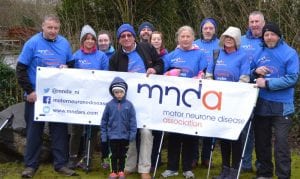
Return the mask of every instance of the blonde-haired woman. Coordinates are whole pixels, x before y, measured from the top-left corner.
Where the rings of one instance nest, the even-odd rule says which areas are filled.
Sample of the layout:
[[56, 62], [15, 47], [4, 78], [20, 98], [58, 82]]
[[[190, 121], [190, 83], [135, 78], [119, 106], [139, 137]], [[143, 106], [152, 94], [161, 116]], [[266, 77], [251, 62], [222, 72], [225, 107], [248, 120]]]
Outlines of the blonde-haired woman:
[[[168, 75], [184, 77], [189, 78], [197, 77], [200, 72], [200, 75], [207, 65], [206, 61], [203, 57], [201, 52], [198, 46], [193, 44], [195, 38], [195, 34], [193, 29], [189, 26], [183, 26], [178, 29], [176, 35], [176, 39], [177, 45], [176, 49], [168, 54], [164, 59], [164, 68], [168, 71], [164, 74]], [[180, 158], [180, 153], [182, 160], [182, 166], [183, 174], [186, 179], [191, 179], [195, 178], [194, 174], [192, 171], [192, 164], [194, 156], [193, 150], [194, 146], [198, 144], [198, 136], [187, 135], [183, 134], [175, 133], [169, 133], [168, 138], [168, 160], [167, 169], [161, 175], [166, 178], [167, 177], [174, 176], [178, 175], [179, 164]]]

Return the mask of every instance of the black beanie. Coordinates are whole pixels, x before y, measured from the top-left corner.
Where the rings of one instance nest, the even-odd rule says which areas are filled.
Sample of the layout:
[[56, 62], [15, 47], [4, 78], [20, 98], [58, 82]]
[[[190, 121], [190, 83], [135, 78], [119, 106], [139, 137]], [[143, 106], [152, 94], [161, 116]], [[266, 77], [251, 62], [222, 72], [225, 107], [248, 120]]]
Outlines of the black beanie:
[[262, 37], [263, 37], [266, 31], [270, 31], [275, 33], [276, 34], [281, 38], [282, 35], [280, 30], [277, 24], [273, 23], [274, 22], [270, 22], [266, 24], [263, 28], [262, 33]]

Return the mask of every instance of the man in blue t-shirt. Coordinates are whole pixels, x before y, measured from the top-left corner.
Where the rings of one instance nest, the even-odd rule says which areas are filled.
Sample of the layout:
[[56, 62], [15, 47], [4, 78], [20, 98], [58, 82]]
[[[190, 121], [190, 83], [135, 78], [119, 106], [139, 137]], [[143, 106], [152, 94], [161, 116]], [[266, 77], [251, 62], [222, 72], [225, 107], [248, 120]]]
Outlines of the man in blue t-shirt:
[[[246, 52], [247, 56], [247, 58], [251, 65], [251, 61], [252, 61], [257, 58], [258, 55], [262, 49], [262, 30], [265, 24], [264, 16], [262, 12], [258, 11], [254, 11], [250, 13], [248, 21], [248, 30], [247, 30], [245, 35], [242, 36], [241, 41], [241, 48]], [[245, 151], [244, 156], [242, 163], [242, 171], [245, 172], [251, 172], [253, 171], [252, 164], [252, 154], [254, 146], [254, 135], [252, 126], [249, 132], [249, 133]], [[246, 140], [248, 125], [243, 132], [242, 134], [244, 135], [244, 140]], [[259, 165], [256, 161], [256, 167], [259, 167]]]
[[[18, 81], [25, 92], [25, 106], [26, 136], [26, 145], [24, 157], [25, 167], [24, 171], [22, 173], [22, 177], [32, 178], [39, 166], [39, 156], [41, 151], [43, 131], [45, 122], [40, 122], [34, 121], [34, 105], [37, 99], [37, 96], [35, 91], [36, 83], [36, 72], [38, 66], [46, 67], [65, 68], [69, 65], [72, 66], [70, 62], [72, 54], [72, 50], [68, 41], [62, 36], [58, 35], [60, 28], [60, 23], [59, 18], [53, 15], [49, 15], [44, 18], [42, 25], [42, 32], [38, 33], [32, 37], [26, 42], [18, 59], [16, 70]], [[67, 124], [59, 123], [49, 123], [49, 127], [52, 144], [53, 163], [55, 171], [67, 176], [77, 175], [74, 171], [66, 167], [68, 160], [68, 131]]]
[[252, 77], [260, 89], [259, 95], [254, 113], [254, 123], [255, 145], [256, 155], [259, 165], [256, 174], [257, 178], [262, 178], [271, 179], [273, 175], [272, 150], [272, 134], [274, 133], [275, 137], [274, 148], [275, 168], [275, 172], [278, 178], [282, 178], [287, 179], [291, 177], [291, 154], [288, 141], [289, 130], [292, 124], [291, 116], [294, 112], [294, 96], [295, 86], [298, 80], [299, 68], [299, 57], [297, 52], [283, 41], [279, 27], [273, 23], [267, 23], [263, 28], [262, 32], [263, 42], [263, 49], [256, 59], [253, 62]]

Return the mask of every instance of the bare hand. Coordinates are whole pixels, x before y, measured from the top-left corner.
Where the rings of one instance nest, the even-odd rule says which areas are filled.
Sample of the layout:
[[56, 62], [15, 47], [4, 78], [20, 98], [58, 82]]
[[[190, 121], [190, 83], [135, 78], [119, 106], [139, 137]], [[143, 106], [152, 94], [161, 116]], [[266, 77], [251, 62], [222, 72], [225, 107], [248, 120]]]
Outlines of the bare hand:
[[256, 81], [256, 87], [262, 88], [266, 88], [266, 80], [263, 78], [257, 78]]
[[34, 103], [37, 99], [36, 92], [35, 91], [31, 92], [28, 96], [27, 94], [26, 99], [28, 102]]
[[64, 64], [62, 64], [58, 67], [61, 68], [68, 68], [68, 66]]
[[255, 72], [259, 75], [264, 76], [269, 73], [270, 73], [270, 71], [266, 66], [262, 66], [257, 68], [256, 68]]
[[156, 74], [156, 70], [153, 68], [148, 68], [146, 74], [146, 75], [148, 78], [150, 74]]

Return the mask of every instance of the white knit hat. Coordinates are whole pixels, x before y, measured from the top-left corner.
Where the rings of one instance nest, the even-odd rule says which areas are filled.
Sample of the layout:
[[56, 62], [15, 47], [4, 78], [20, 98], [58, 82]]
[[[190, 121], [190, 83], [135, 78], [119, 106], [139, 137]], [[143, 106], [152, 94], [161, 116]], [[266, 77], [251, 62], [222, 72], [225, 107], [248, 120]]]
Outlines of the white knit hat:
[[235, 41], [237, 50], [238, 49], [240, 48], [241, 40], [241, 30], [239, 28], [230, 26], [231, 27], [227, 27], [229, 28], [221, 35], [219, 43], [219, 45], [222, 49], [224, 46], [224, 42], [225, 36], [227, 36], [232, 37]]
[[94, 30], [91, 26], [87, 25], [84, 25], [82, 28], [80, 38], [80, 42], [82, 42], [82, 38], [87, 34], [91, 34], [94, 38], [95, 37], [96, 40], [97, 38], [96, 34]]

